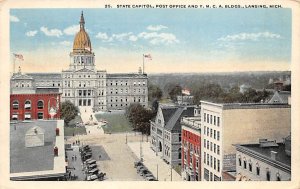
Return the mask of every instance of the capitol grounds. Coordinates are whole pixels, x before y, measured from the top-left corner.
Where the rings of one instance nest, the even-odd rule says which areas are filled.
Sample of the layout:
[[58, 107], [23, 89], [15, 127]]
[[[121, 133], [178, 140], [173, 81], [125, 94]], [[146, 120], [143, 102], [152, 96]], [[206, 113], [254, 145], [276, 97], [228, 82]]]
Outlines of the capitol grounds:
[[[136, 168], [134, 168], [134, 162], [140, 160], [141, 154], [145, 165], [159, 181], [178, 181], [182, 180], [179, 174], [167, 164], [158, 156], [154, 152], [150, 147], [150, 138], [137, 132], [133, 132], [130, 124], [126, 118], [123, 111], [97, 114], [95, 115], [91, 110], [85, 109], [81, 109], [81, 118], [83, 123], [93, 122], [97, 122], [97, 124], [91, 124], [74, 128], [71, 132], [67, 131], [66, 141], [66, 144], [71, 144], [73, 151], [67, 151], [69, 162], [68, 166], [72, 176], [75, 176], [76, 180], [85, 180], [86, 176], [82, 170], [82, 163], [79, 157], [76, 161], [72, 160], [72, 155], [80, 157], [79, 150], [79, 146], [89, 145], [92, 150], [92, 159], [95, 159], [99, 170], [106, 174], [104, 181], [144, 181], [144, 178], [138, 174]], [[76, 122], [80, 123], [80, 118], [77, 118]], [[76, 144], [76, 141], [80, 141], [80, 144]], [[101, 122], [105, 120], [107, 124]], [[85, 127], [85, 132], [83, 127]]]

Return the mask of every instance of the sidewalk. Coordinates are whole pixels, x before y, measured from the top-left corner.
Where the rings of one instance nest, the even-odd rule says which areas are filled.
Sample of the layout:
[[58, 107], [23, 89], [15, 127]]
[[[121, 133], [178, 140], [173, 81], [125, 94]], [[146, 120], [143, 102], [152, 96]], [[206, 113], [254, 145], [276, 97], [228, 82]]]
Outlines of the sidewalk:
[[[140, 158], [140, 144], [142, 144], [142, 154], [144, 162], [143, 162], [146, 167], [150, 170], [155, 177], [157, 177], [157, 171], [158, 173], [158, 178], [156, 178], [160, 181], [171, 181], [171, 170], [170, 166], [161, 159], [160, 156], [156, 156], [155, 152], [150, 148], [150, 143], [148, 142], [141, 142], [143, 143], [137, 142], [129, 142], [128, 145], [129, 147], [138, 158]], [[181, 177], [173, 168], [172, 171], [172, 181], [182, 181]]]
[[[103, 127], [102, 129], [103, 124], [102, 122], [98, 122], [95, 116], [95, 112], [94, 114], [93, 111], [91, 107], [79, 107], [79, 108], [81, 115], [82, 120], [84, 124], [88, 122], [96, 122], [99, 124], [97, 125], [93, 125], [95, 124], [89, 125], [85, 125], [86, 131], [88, 136], [89, 135], [95, 135], [104, 134], [104, 132]], [[92, 116], [92, 120], [91, 118]]]

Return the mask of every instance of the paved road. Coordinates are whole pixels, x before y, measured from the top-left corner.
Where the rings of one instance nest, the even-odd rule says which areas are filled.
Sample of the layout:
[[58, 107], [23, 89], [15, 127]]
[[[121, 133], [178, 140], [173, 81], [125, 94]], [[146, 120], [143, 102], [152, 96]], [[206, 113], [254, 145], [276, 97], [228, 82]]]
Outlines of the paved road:
[[[158, 173], [158, 180], [161, 181], [171, 181], [171, 169], [170, 165], [166, 164], [158, 155], [157, 157], [155, 153], [150, 147], [150, 143], [148, 142], [141, 142], [143, 143], [137, 142], [129, 142], [128, 145], [129, 147], [134, 153], [137, 157], [140, 157], [140, 146], [142, 143], [142, 154], [144, 161], [144, 165], [152, 172], [155, 177], [157, 177], [157, 171]], [[182, 181], [181, 177], [173, 168], [172, 171], [172, 181]], [[157, 170], [158, 167], [158, 172]]]
[[[143, 181], [144, 179], [136, 173], [136, 169], [134, 167], [134, 162], [138, 160], [134, 153], [131, 151], [125, 142], [126, 140], [126, 134], [114, 134], [92, 135], [83, 135], [79, 137], [80, 141], [85, 145], [87, 144], [91, 146], [93, 155], [93, 159], [97, 160], [97, 165], [101, 172], [105, 172], [106, 176], [105, 181]], [[138, 141], [141, 137], [137, 135], [132, 134], [128, 136], [128, 141]], [[73, 140], [77, 140], [77, 136], [72, 138], [68, 139], [69, 142], [73, 142]], [[102, 157], [99, 160], [99, 155]]]

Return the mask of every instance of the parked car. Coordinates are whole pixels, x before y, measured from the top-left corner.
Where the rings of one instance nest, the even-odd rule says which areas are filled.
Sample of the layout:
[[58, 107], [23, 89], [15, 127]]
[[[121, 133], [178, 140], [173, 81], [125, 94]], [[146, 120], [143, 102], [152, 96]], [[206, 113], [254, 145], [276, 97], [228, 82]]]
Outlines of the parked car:
[[87, 166], [89, 170], [91, 170], [95, 168], [97, 168], [97, 164], [91, 164]]
[[143, 176], [146, 180], [146, 177], [154, 177], [152, 173], [150, 172], [148, 173], [143, 175]]
[[134, 167], [137, 168], [135, 167], [139, 166], [144, 164], [140, 161], [136, 161], [138, 162], [134, 162]]
[[137, 171], [138, 173], [140, 169], [145, 168], [143, 165], [139, 165], [141, 166], [137, 166]]
[[87, 176], [87, 180], [90, 181], [94, 181], [94, 180], [98, 179], [98, 176], [94, 174], [93, 175]]
[[141, 177], [142, 176], [150, 173], [150, 171], [146, 169], [141, 171], [140, 172]]

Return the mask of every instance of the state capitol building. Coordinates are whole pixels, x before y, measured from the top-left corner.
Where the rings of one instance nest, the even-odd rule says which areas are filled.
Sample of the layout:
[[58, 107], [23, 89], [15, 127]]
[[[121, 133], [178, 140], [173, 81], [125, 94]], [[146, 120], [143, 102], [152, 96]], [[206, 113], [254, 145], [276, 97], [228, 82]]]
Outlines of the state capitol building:
[[[110, 74], [105, 71], [107, 70], [96, 70], [95, 67], [95, 54], [94, 54], [89, 36], [85, 29], [85, 20], [82, 12], [80, 20], [80, 30], [75, 36], [73, 44], [73, 49], [69, 56], [70, 56], [70, 61], [69, 68], [59, 73], [21, 73], [20, 67], [18, 73], [14, 73], [11, 79], [11, 94], [33, 94], [56, 93], [61, 93], [61, 101], [71, 101], [75, 106], [82, 107], [89, 107], [96, 111], [100, 111], [119, 110], [124, 109], [132, 103], [140, 103], [143, 107], [148, 107], [148, 77], [140, 69], [138, 73], [130, 73]], [[21, 107], [23, 105], [19, 104], [17, 105]]]

